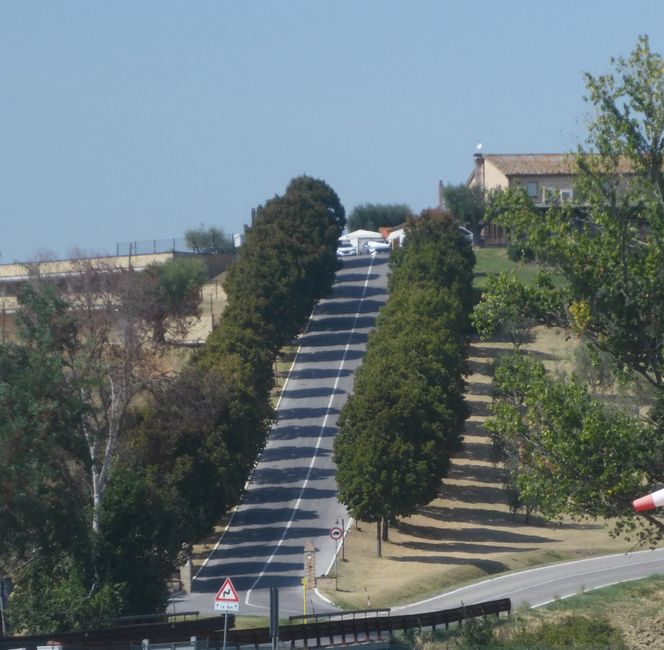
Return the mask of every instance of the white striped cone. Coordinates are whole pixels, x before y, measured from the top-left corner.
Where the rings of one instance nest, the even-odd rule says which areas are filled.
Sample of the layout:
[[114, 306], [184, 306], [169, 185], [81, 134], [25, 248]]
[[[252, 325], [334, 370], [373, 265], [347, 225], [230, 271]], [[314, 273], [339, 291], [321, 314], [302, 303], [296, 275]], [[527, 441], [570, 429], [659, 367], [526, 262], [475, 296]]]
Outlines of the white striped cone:
[[634, 510], [638, 512], [654, 509], [655, 508], [664, 505], [664, 488], [633, 501], [632, 505]]

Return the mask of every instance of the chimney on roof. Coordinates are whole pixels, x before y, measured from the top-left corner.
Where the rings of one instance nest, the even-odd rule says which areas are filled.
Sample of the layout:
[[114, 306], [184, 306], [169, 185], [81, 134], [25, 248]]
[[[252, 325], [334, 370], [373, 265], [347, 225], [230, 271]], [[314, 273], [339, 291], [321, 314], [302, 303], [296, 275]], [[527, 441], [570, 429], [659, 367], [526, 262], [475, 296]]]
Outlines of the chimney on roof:
[[480, 186], [484, 191], [484, 158], [481, 152], [479, 151], [474, 154], [475, 169], [474, 167], [474, 178], [475, 184]]

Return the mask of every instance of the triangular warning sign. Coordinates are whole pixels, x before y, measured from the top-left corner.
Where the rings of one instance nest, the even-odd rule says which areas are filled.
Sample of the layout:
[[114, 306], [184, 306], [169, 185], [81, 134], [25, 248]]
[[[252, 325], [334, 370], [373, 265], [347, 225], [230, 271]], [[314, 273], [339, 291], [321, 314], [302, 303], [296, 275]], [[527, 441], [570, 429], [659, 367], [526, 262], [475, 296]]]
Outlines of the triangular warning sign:
[[221, 587], [218, 591], [214, 599], [215, 603], [238, 603], [239, 599], [238, 595], [232, 583], [231, 579], [227, 577]]

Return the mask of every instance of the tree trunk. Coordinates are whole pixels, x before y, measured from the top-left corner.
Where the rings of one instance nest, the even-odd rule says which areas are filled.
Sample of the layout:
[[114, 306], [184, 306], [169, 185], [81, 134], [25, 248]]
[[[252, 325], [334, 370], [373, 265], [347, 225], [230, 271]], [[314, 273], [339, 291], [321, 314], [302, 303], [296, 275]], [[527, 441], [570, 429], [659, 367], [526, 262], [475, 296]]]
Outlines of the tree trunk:
[[389, 522], [387, 517], [383, 517], [382, 530], [382, 541], [385, 542], [389, 541]]
[[380, 517], [376, 522], [376, 545], [377, 543], [376, 549], [377, 557], [380, 558], [382, 557], [382, 545], [381, 522]]

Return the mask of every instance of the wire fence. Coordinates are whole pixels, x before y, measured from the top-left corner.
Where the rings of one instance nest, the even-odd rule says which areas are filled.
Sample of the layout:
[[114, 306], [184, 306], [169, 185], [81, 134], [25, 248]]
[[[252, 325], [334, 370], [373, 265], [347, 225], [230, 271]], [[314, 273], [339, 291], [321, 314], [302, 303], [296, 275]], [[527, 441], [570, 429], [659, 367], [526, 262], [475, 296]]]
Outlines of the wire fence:
[[116, 256], [127, 256], [145, 254], [152, 254], [172, 252], [191, 252], [191, 248], [187, 243], [186, 239], [182, 238], [173, 238], [171, 239], [157, 239], [116, 243]]

